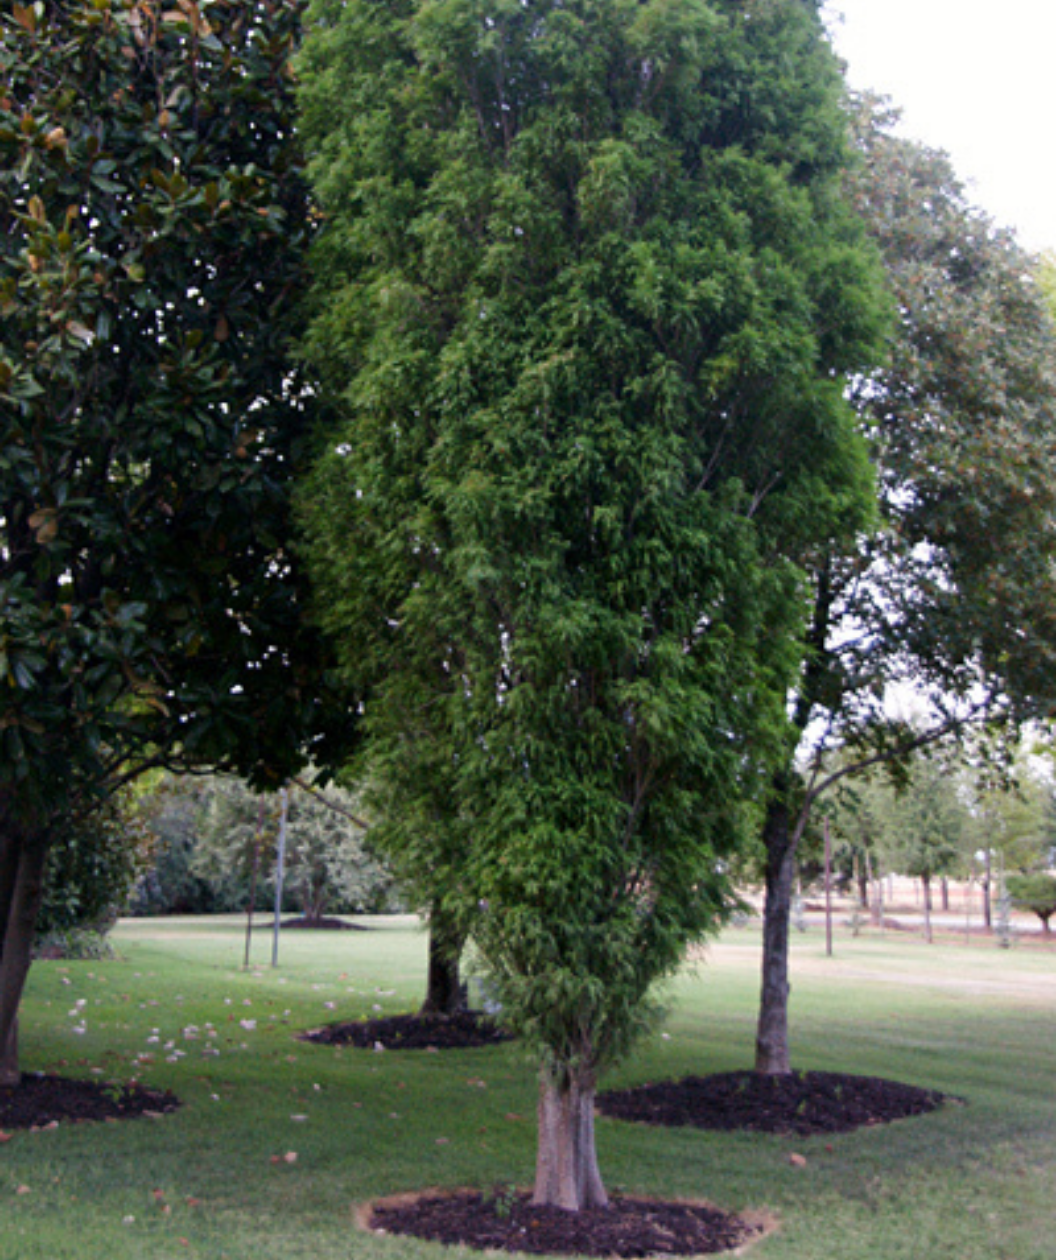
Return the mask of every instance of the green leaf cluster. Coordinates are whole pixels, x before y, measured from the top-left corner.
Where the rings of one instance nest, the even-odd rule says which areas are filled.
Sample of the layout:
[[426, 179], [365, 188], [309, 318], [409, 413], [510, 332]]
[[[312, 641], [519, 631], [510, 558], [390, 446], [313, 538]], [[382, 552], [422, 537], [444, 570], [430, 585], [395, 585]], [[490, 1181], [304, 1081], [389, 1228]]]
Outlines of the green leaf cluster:
[[301, 4], [220, 0], [211, 5], [78, 0], [11, 7], [4, 15], [0, 60], [0, 685], [0, 804], [47, 818], [143, 749], [193, 761], [233, 762], [262, 777], [293, 757], [309, 705], [304, 669], [314, 650], [301, 615], [299, 581], [287, 550], [288, 489], [312, 401], [289, 349], [311, 224], [294, 122], [290, 60], [300, 29]]

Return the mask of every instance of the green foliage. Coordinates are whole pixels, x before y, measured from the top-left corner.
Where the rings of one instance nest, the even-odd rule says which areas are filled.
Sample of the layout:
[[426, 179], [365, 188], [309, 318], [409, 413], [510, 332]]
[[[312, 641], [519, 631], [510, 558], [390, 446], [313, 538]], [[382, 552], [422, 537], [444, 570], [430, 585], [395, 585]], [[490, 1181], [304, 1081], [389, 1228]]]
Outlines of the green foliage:
[[1005, 877], [1007, 889], [1015, 905], [1032, 911], [1041, 919], [1045, 932], [1049, 931], [1049, 920], [1056, 911], [1056, 877], [1043, 873], [1011, 874]]
[[1056, 255], [1051, 251], [1046, 251], [1041, 257], [1038, 272], [1038, 282], [1043, 296], [1052, 318], [1056, 321]]
[[977, 786], [974, 810], [977, 822], [976, 849], [989, 848], [999, 853], [1006, 870], [1027, 874], [1047, 865], [1053, 845], [1053, 793], [1051, 783], [1037, 779], [1023, 764], [1013, 766], [1013, 772], [1007, 782]]
[[196, 874], [192, 867], [201, 817], [207, 807], [211, 778], [150, 773], [138, 781], [135, 787], [139, 807], [154, 838], [152, 863], [137, 884], [130, 899], [129, 912], [134, 915], [201, 914], [244, 909], [246, 904], [245, 889], [214, 885]]
[[[392, 876], [366, 847], [364, 831], [350, 820], [360, 807], [356, 794], [333, 786], [315, 794], [296, 788], [290, 790], [286, 821], [285, 887], [309, 921], [317, 921], [329, 910], [340, 912], [375, 912], [387, 908], [392, 892]], [[277, 875], [277, 846], [281, 815], [280, 794], [260, 795], [238, 779], [215, 779], [212, 784], [207, 805], [200, 822], [192, 870], [215, 887], [231, 885], [246, 889], [256, 862], [261, 874], [261, 889], [266, 878], [273, 886]]]
[[890, 134], [890, 117], [873, 102], [861, 102], [855, 123], [863, 160], [849, 188], [882, 255], [899, 313], [888, 364], [860, 382], [855, 401], [872, 437], [885, 526], [855, 559], [832, 570], [830, 640], [840, 645], [843, 624], [861, 626], [850, 647], [833, 646], [830, 664], [840, 686], [835, 698], [852, 721], [877, 717], [887, 682], [902, 678], [933, 700], [937, 726], [953, 716], [1010, 713], [1021, 719], [1047, 712], [1056, 662], [1056, 480], [1051, 476], [1056, 445], [1056, 332], [1038, 281], [1037, 262], [968, 202], [946, 156]]
[[126, 0], [14, 5], [3, 17], [0, 116], [0, 719], [0, 805], [40, 824], [150, 742], [152, 752], [238, 765], [263, 776], [297, 755], [310, 643], [300, 622], [296, 577], [285, 550], [287, 489], [310, 399], [288, 351], [310, 223], [294, 131], [288, 62], [299, 30], [300, 4], [250, 0], [172, 8]]
[[845, 143], [835, 67], [804, 5], [719, 3], [592, 0], [524, 5], [496, 0], [379, 4], [321, 2], [301, 61], [303, 122], [327, 227], [318, 244], [314, 324], [306, 348], [342, 405], [344, 422], [321, 435], [319, 459], [301, 500], [306, 544], [319, 587], [318, 616], [337, 644], [346, 678], [365, 699], [365, 777], [412, 822], [386, 807], [385, 843], [463, 915], [501, 992], [505, 1017], [547, 1054], [556, 1072], [621, 1054], [640, 1027], [646, 992], [730, 906], [723, 859], [737, 847], [761, 770], [784, 742], [784, 700], [803, 634], [800, 578], [789, 557], [868, 523], [870, 473], [843, 394], [842, 374], [867, 364], [881, 319], [872, 262], [837, 194]]
[[953, 767], [947, 759], [939, 757], [917, 757], [909, 781], [897, 794], [892, 820], [894, 831], [893, 860], [896, 868], [909, 875], [930, 880], [933, 876], [951, 873], [963, 858], [967, 839], [970, 835], [970, 815], [966, 804], [959, 794]]
[[36, 934], [34, 941], [34, 957], [48, 959], [62, 958], [67, 960], [94, 961], [114, 959], [116, 952], [107, 931], [88, 927], [70, 927], [66, 928], [46, 928]]
[[113, 798], [83, 818], [76, 819], [52, 845], [47, 857], [45, 894], [37, 920], [37, 933], [44, 935], [84, 928], [106, 930], [125, 908], [134, 885], [148, 867], [152, 857], [153, 838], [132, 802], [125, 795]]

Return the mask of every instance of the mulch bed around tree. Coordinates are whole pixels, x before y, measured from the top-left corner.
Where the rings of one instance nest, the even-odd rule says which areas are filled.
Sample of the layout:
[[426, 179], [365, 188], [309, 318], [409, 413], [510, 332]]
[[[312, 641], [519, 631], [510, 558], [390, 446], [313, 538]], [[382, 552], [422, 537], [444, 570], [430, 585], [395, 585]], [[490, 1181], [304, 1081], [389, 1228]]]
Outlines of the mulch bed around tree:
[[[315, 920], [310, 920], [300, 917], [285, 919], [280, 921], [280, 930], [334, 930], [371, 931], [372, 929], [364, 925], [350, 923], [338, 918], [323, 916]], [[274, 922], [263, 925], [262, 930], [274, 930]]]
[[699, 1204], [612, 1196], [609, 1208], [569, 1212], [559, 1208], [532, 1206], [529, 1193], [498, 1189], [490, 1194], [477, 1191], [430, 1192], [417, 1196], [399, 1196], [373, 1204], [362, 1221], [369, 1229], [473, 1248], [537, 1254], [631, 1257], [668, 1255], [687, 1256], [728, 1252], [763, 1234], [763, 1225]]
[[509, 1034], [498, 1028], [485, 1016], [473, 1010], [444, 1016], [408, 1014], [329, 1025], [303, 1034], [300, 1039], [316, 1043], [343, 1045], [369, 1049], [386, 1049], [433, 1050], [475, 1048], [493, 1045], [510, 1040]]
[[0, 1088], [0, 1131], [12, 1129], [38, 1129], [54, 1125], [87, 1121], [113, 1121], [147, 1116], [152, 1117], [175, 1111], [181, 1103], [172, 1093], [153, 1090], [137, 1084], [116, 1084], [47, 1074], [23, 1073], [19, 1088]]
[[606, 1116], [660, 1126], [688, 1126], [722, 1131], [744, 1130], [805, 1136], [832, 1134], [924, 1114], [954, 1100], [936, 1091], [884, 1079], [827, 1072], [797, 1072], [787, 1076], [767, 1076], [748, 1071], [693, 1077], [598, 1094], [597, 1109]]

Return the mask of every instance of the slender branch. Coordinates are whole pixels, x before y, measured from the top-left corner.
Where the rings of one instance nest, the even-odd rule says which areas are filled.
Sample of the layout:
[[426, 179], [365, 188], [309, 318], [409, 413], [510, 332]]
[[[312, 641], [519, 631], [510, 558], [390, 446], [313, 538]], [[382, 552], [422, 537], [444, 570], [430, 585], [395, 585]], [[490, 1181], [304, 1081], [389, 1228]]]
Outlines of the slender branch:
[[334, 812], [346, 818], [363, 831], [369, 831], [371, 825], [349, 811], [333, 802], [317, 789], [299, 777], [294, 776], [291, 780], [292, 783]]

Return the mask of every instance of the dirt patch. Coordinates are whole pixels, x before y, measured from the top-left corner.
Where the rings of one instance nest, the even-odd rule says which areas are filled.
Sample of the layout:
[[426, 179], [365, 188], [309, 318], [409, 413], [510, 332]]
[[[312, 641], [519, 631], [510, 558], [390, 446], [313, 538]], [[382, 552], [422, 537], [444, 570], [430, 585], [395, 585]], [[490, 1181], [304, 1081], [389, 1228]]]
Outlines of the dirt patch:
[[397, 1196], [368, 1205], [359, 1218], [362, 1225], [372, 1231], [406, 1235], [474, 1249], [539, 1254], [628, 1257], [742, 1254], [745, 1245], [759, 1240], [769, 1228], [761, 1217], [731, 1215], [704, 1203], [613, 1196], [609, 1207], [572, 1213], [559, 1208], [532, 1205], [529, 1192], [498, 1189], [490, 1193], [470, 1190], [428, 1191], [418, 1195]]
[[324, 1026], [301, 1035], [301, 1040], [324, 1044], [348, 1045], [368, 1049], [436, 1050], [476, 1048], [498, 1044], [510, 1040], [510, 1036], [479, 1012], [465, 1011], [446, 1016], [407, 1014]]
[[834, 1134], [924, 1114], [952, 1100], [939, 1092], [884, 1079], [825, 1072], [795, 1072], [787, 1076], [767, 1076], [752, 1072], [733, 1072], [664, 1082], [598, 1094], [597, 1108], [605, 1116], [660, 1126], [685, 1126], [724, 1131], [743, 1130], [804, 1136]]
[[21, 1085], [16, 1088], [0, 1088], [0, 1130], [19, 1129], [38, 1129], [71, 1122], [123, 1120], [146, 1116], [151, 1117], [175, 1111], [181, 1105], [175, 1095], [146, 1088], [138, 1084], [118, 1084], [35, 1073], [23, 1073]]

